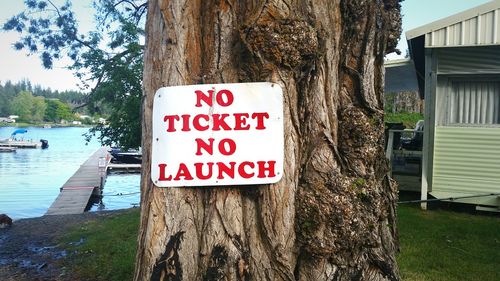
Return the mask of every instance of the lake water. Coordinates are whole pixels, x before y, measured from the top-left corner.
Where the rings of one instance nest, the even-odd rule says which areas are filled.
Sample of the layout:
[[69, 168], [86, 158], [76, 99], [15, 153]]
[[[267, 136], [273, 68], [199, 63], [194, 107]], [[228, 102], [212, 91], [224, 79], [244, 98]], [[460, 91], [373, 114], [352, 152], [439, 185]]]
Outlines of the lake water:
[[[73, 127], [46, 129], [45, 128], [27, 128], [28, 133], [24, 134], [24, 138], [33, 140], [46, 139], [49, 143], [49, 149], [19, 149], [14, 153], [0, 153], [0, 213], [4, 213], [15, 219], [43, 216], [59, 193], [59, 189], [76, 171], [84, 161], [101, 146], [95, 139], [86, 145], [83, 135], [89, 129]], [[140, 174], [110, 174], [107, 178], [103, 191], [104, 196], [102, 202], [93, 206], [91, 210], [130, 208], [140, 202]], [[0, 127], [0, 139], [9, 137], [16, 127]]]

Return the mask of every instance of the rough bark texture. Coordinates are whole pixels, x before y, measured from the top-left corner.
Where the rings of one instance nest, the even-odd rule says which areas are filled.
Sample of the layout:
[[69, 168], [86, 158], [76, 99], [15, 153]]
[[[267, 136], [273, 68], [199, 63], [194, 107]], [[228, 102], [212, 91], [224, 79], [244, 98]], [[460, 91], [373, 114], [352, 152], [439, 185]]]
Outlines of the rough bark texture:
[[[394, 50], [400, 31], [400, 6], [398, 0], [345, 1], [325, 0], [212, 0], [151, 0], [148, 4], [147, 34], [144, 73], [143, 132], [142, 211], [135, 280], [398, 280], [399, 276], [395, 258], [397, 243], [395, 204], [398, 191], [387, 175], [388, 168], [383, 151], [383, 54]], [[284, 89], [285, 113], [285, 171], [282, 181], [273, 185], [242, 187], [194, 188], [155, 188], [150, 179], [151, 124], [152, 102], [155, 91], [164, 86], [209, 83], [249, 82], [250, 81], [272, 81], [280, 84]]]

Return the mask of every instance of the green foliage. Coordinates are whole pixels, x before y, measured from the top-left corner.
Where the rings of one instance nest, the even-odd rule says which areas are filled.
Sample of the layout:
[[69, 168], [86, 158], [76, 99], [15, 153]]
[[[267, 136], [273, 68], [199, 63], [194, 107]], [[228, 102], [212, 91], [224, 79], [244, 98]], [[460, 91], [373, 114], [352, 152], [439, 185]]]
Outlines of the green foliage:
[[57, 122], [58, 121], [57, 114], [58, 102], [60, 102], [60, 101], [52, 99], [49, 99], [46, 101], [47, 105], [45, 116], [45, 120], [53, 122]]
[[72, 114], [71, 109], [68, 105], [61, 102], [59, 102], [56, 109], [56, 115], [58, 119], [58, 120], [62, 120], [71, 121], [75, 119], [74, 115]]
[[47, 107], [47, 105], [44, 97], [39, 96], [33, 98], [32, 116], [32, 120], [36, 122], [40, 122], [43, 121], [45, 113], [45, 111]]
[[32, 120], [33, 100], [33, 96], [31, 92], [26, 91], [22, 91], [13, 99], [12, 104], [12, 110], [14, 114], [19, 116], [19, 120], [22, 121], [28, 121]]
[[[47, 105], [44, 97], [38, 96], [33, 96], [32, 92], [26, 91], [22, 91], [14, 97], [8, 110], [9, 112], [19, 116], [19, 121], [30, 122], [40, 122], [44, 120]], [[69, 108], [66, 104], [65, 106]]]
[[67, 56], [73, 61], [71, 68], [80, 79], [84, 88], [90, 90], [86, 104], [90, 113], [103, 113], [102, 108], [109, 108], [109, 126], [97, 126], [87, 136], [100, 135], [100, 140], [105, 144], [117, 144], [124, 147], [140, 147], [141, 123], [140, 110], [143, 50], [141, 43], [144, 37], [144, 16], [148, 5], [145, 0], [131, 0], [127, 1], [115, 0], [94, 0], [94, 6], [96, 10], [96, 29], [86, 34], [78, 33], [78, 27], [70, 1], [58, 8], [52, 1], [32, 0], [25, 0], [26, 11], [14, 16], [4, 24], [3, 29], [16, 31], [20, 33], [22, 39], [14, 44], [16, 49], [39, 55], [43, 65], [48, 68], [52, 67], [54, 60]]
[[390, 123], [403, 123], [403, 125], [407, 128], [414, 128], [416, 124], [419, 120], [423, 120], [424, 118], [423, 114], [419, 113], [409, 113], [405, 112], [401, 113], [388, 113], [386, 112], [384, 117], [384, 121]]
[[[139, 209], [131, 209], [120, 214], [111, 216], [99, 221], [93, 221], [69, 233], [64, 239], [63, 244], [69, 252], [75, 253], [68, 257], [71, 263], [65, 264], [66, 268], [80, 280], [101, 280], [106, 281], [115, 280], [119, 281], [124, 280], [132, 280], [137, 242], [136, 242], [139, 225]], [[69, 244], [72, 242], [80, 241], [82, 238], [84, 243], [77, 246]]]
[[57, 99], [49, 99], [45, 102], [47, 103], [47, 107], [45, 113], [45, 120], [53, 122], [59, 122], [62, 120], [70, 121], [75, 119], [75, 115], [71, 112], [71, 108], [66, 104]]
[[[12, 107], [12, 102], [21, 91], [30, 92], [34, 96], [33, 105], [34, 106], [32, 114], [32, 120], [25, 120], [38, 122], [43, 120], [44, 115], [43, 111], [45, 106], [42, 103], [43, 98], [48, 99], [58, 99], [62, 102], [71, 106], [75, 106], [76, 107], [83, 104], [88, 99], [88, 95], [75, 91], [67, 91], [61, 92], [57, 91], [53, 91], [49, 88], [43, 88], [38, 85], [32, 86], [29, 80], [23, 80], [16, 83], [8, 81], [3, 84], [0, 84], [0, 117], [3, 117], [15, 114], [15, 110]], [[81, 108], [77, 108], [77, 111], [84, 112]]]

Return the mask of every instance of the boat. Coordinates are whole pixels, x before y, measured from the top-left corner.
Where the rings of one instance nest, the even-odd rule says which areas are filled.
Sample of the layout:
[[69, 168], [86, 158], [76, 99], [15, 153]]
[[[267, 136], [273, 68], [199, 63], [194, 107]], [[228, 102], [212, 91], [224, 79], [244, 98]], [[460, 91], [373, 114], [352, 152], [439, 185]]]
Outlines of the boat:
[[123, 150], [119, 148], [110, 148], [112, 149], [108, 152], [112, 155], [111, 163], [132, 164], [141, 164], [142, 162], [142, 154], [140, 151], [131, 149], [127, 150]]
[[35, 141], [31, 139], [29, 140], [24, 139], [23, 135], [28, 132], [26, 129], [18, 129], [13, 132], [9, 138], [3, 139], [0, 140], [0, 147], [7, 148], [40, 148], [45, 149], [49, 147], [48, 141], [43, 139], [38, 140], [40, 141]]

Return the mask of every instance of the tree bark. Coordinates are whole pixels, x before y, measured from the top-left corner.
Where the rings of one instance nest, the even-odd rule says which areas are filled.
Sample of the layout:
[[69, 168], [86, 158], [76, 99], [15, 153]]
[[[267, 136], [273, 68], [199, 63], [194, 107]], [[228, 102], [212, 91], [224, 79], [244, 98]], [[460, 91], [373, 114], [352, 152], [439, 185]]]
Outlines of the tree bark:
[[[141, 222], [134, 280], [399, 280], [395, 256], [397, 249], [396, 211], [397, 188], [387, 174], [388, 166], [384, 156], [383, 109], [384, 54], [394, 51], [401, 29], [399, 0], [258, 0], [248, 1], [226, 0], [152, 0], [148, 2], [144, 79], [143, 114], [143, 163], [141, 189]], [[279, 83], [284, 90], [285, 160], [284, 177], [274, 185], [192, 188], [156, 188], [150, 178], [153, 95], [159, 87], [179, 85], [245, 82], [269, 81]]]

